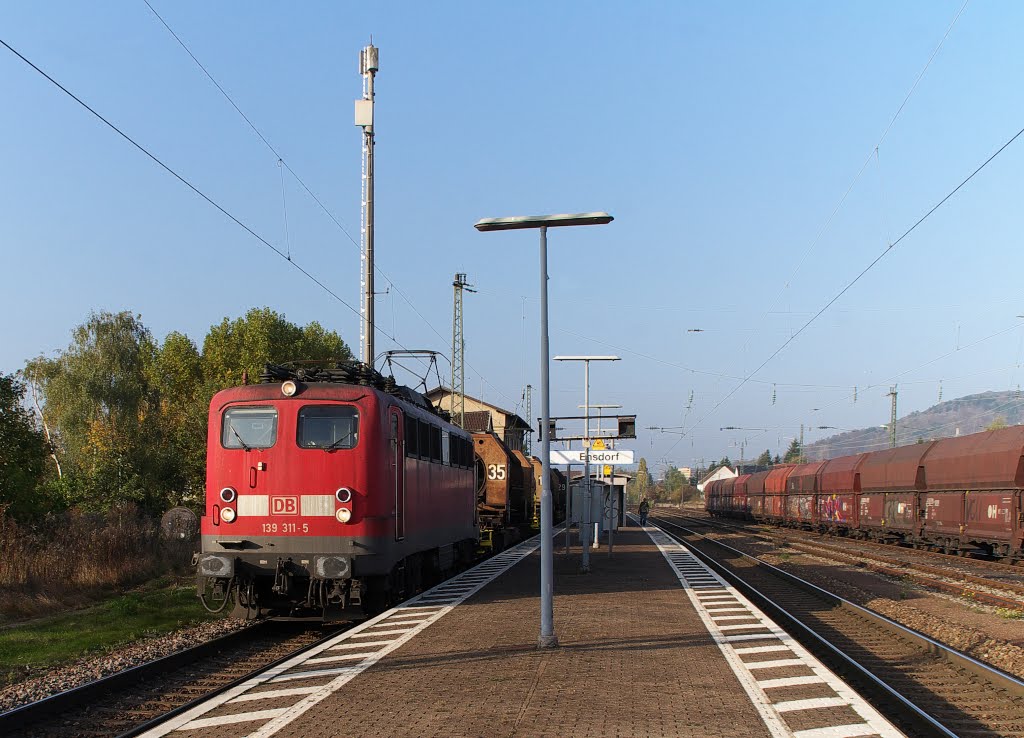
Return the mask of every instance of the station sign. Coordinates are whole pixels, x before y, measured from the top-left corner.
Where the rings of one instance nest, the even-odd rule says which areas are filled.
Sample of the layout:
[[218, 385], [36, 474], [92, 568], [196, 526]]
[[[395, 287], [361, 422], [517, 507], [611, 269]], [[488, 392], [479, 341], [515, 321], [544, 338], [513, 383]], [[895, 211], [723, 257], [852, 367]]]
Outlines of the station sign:
[[[600, 450], [592, 448], [589, 451], [589, 460], [591, 464], [615, 465], [630, 465], [635, 463], [633, 450], [616, 449], [612, 450]], [[550, 464], [581, 465], [586, 463], [587, 449], [559, 450], [552, 449], [550, 453]]]

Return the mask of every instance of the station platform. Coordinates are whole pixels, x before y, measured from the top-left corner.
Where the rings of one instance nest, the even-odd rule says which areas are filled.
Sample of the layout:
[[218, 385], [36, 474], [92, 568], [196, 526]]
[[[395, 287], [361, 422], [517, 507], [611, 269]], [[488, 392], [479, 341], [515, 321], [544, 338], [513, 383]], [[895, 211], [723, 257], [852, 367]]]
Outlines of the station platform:
[[555, 629], [560, 647], [538, 651], [539, 607], [539, 543], [526, 542], [429, 593], [354, 630], [304, 660], [283, 666], [258, 682], [229, 693], [214, 706], [182, 718], [151, 735], [230, 737], [425, 736], [685, 736], [830, 738], [902, 735], [734, 589], [703, 567], [686, 549], [655, 528], [630, 527], [616, 532], [614, 551], [592, 550], [590, 574], [579, 573], [580, 549], [564, 554], [564, 534], [555, 538]]

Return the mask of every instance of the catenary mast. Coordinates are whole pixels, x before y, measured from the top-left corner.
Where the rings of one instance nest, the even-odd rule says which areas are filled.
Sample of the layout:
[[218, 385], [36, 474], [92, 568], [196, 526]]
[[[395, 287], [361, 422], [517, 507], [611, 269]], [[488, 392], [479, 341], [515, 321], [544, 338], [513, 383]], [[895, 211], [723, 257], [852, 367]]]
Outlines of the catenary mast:
[[463, 308], [463, 291], [475, 292], [469, 284], [465, 273], [456, 273], [453, 282], [454, 293], [453, 310], [452, 369], [452, 399], [451, 410], [452, 422], [459, 426], [464, 428], [465, 406], [465, 363], [464, 354], [465, 350]]

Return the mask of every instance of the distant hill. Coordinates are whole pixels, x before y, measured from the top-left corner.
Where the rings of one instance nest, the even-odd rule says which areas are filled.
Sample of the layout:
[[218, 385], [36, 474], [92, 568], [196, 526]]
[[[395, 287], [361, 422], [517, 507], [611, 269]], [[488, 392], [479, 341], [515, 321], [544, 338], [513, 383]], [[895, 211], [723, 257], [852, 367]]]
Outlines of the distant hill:
[[[999, 418], [1009, 425], [1024, 424], [1024, 397], [1015, 391], [981, 393], [939, 403], [926, 410], [912, 413], [897, 420], [897, 445], [906, 445], [914, 442], [979, 432]], [[888, 428], [873, 427], [838, 434], [807, 445], [806, 456], [810, 461], [883, 449], [889, 446]]]

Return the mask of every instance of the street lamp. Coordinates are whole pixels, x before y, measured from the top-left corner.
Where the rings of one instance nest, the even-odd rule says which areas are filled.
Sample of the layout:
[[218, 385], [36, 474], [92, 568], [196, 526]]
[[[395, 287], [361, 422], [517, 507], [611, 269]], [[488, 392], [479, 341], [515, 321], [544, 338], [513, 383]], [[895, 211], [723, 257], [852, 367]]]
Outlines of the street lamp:
[[553, 358], [557, 361], [580, 361], [584, 363], [585, 370], [584, 375], [585, 437], [583, 510], [580, 517], [580, 532], [582, 553], [581, 570], [585, 573], [590, 571], [589, 539], [589, 520], [585, 526], [583, 521], [590, 516], [592, 496], [590, 474], [590, 443], [589, 365], [591, 361], [620, 361], [620, 356], [604, 356], [584, 355], [582, 356], [557, 356]]
[[542, 411], [541, 434], [542, 487], [541, 502], [541, 622], [538, 643], [539, 648], [557, 647], [558, 643], [553, 624], [553, 542], [552, 503], [550, 483], [550, 444], [549, 427], [550, 403], [548, 311], [547, 228], [552, 227], [607, 224], [614, 218], [605, 212], [483, 219], [473, 225], [480, 232], [534, 228], [540, 229], [540, 309], [541, 399]]

